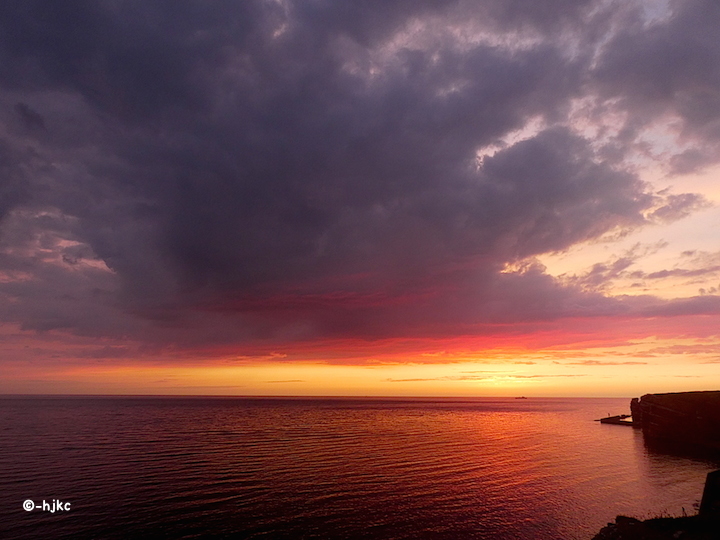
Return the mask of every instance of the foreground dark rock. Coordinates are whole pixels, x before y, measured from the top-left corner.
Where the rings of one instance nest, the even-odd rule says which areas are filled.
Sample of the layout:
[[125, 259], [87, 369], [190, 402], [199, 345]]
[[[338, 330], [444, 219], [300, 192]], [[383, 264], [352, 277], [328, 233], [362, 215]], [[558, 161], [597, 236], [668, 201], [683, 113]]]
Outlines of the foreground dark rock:
[[694, 516], [674, 518], [656, 518], [643, 521], [623, 516], [617, 516], [615, 523], [609, 523], [592, 540], [716, 540], [720, 539], [720, 520], [716, 518], [705, 518], [699, 516]]
[[672, 540], [720, 540], [720, 470], [712, 472], [708, 473], [704, 490], [699, 514], [694, 516], [656, 518], [643, 521], [634, 518], [618, 515], [614, 523], [608, 523], [592, 540]]
[[716, 451], [720, 449], [720, 391], [691, 392], [658, 394], [648, 394], [632, 400], [631, 409], [633, 423], [641, 428], [646, 440], [664, 442], [690, 447]]

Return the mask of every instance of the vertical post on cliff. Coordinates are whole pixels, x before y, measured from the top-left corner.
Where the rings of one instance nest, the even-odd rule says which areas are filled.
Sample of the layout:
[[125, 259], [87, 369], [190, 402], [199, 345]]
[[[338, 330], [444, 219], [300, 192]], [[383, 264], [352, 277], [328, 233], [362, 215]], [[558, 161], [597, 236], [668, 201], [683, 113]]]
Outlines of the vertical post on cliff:
[[720, 470], [709, 472], [707, 475], [699, 512], [701, 516], [709, 517], [711, 516], [716, 517], [720, 516]]

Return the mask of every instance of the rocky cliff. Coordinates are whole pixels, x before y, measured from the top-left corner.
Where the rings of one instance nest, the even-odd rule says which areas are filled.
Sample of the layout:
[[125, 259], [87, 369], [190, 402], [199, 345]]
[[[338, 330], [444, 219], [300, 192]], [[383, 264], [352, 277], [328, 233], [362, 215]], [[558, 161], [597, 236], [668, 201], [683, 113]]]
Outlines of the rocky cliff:
[[647, 439], [670, 442], [720, 451], [720, 391], [691, 392], [658, 394], [648, 394], [632, 400], [631, 407], [633, 422], [641, 427]]

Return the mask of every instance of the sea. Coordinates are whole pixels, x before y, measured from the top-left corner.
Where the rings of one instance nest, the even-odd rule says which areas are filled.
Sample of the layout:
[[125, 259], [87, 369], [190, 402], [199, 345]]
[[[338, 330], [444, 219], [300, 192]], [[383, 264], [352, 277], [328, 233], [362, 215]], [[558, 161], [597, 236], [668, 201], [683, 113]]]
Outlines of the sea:
[[526, 399], [486, 398], [458, 399], [178, 397], [0, 396], [0, 539], [137, 539], [143, 538], [322, 539], [488, 539], [511, 540], [590, 539], [619, 513], [642, 518], [696, 513], [706, 474], [720, 465], [710, 459], [669, 454], [648, 448], [640, 431], [625, 426], [605, 425], [593, 421], [604, 416], [629, 412], [629, 399], [530, 398]]

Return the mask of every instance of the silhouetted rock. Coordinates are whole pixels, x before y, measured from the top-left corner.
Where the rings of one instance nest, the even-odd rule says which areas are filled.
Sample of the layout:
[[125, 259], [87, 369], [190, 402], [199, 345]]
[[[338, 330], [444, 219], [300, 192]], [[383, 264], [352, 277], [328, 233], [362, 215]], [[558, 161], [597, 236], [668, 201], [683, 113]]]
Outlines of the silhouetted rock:
[[699, 516], [695, 516], [672, 518], [656, 518], [643, 521], [623, 516], [617, 516], [615, 523], [610, 523], [594, 536], [592, 540], [718, 540], [720, 536], [720, 521], [713, 519], [706, 519]]
[[670, 442], [684, 446], [698, 447], [720, 451], [720, 391], [703, 391], [701, 392], [692, 392], [657, 394], [647, 394], [638, 399], [631, 400], [631, 412], [634, 423], [640, 426], [646, 439]]
[[610, 523], [594, 536], [592, 540], [720, 540], [720, 469], [707, 474], [699, 515], [692, 516], [655, 518], [642, 521], [628, 516], [617, 516], [614, 523]]
[[720, 519], [720, 470], [716, 470], [711, 472], [707, 475], [701, 503], [699, 511], [700, 516], [716, 519]]

